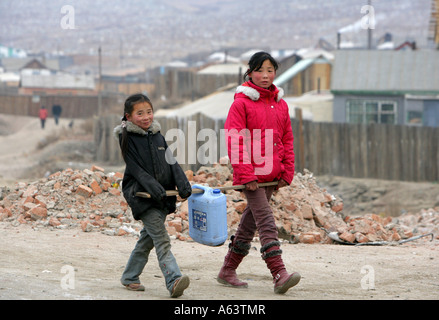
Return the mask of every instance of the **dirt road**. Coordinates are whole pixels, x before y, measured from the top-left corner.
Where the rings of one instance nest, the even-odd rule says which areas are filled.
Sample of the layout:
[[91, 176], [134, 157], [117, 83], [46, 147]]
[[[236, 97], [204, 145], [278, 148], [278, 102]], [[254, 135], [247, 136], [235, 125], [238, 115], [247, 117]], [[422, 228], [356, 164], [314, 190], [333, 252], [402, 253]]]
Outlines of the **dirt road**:
[[[52, 117], [46, 121], [45, 130], [41, 129], [40, 120], [36, 117], [15, 116], [0, 114], [0, 144], [1, 148], [0, 157], [0, 186], [14, 186], [17, 180], [28, 180], [29, 176], [33, 169], [37, 169], [38, 173], [42, 170], [42, 175], [44, 175], [44, 164], [48, 162], [62, 152], [61, 148], [55, 149], [56, 146], [62, 145], [62, 141], [67, 142], [67, 138], [75, 139], [75, 134], [81, 131], [82, 120], [75, 119], [73, 129], [69, 129], [69, 124], [72, 119], [61, 118], [56, 126]], [[71, 151], [70, 159], [75, 159], [75, 153], [76, 147], [70, 147]]]
[[[439, 242], [422, 240], [397, 246], [363, 246], [283, 244], [284, 260], [290, 270], [300, 271], [302, 278], [301, 282], [284, 295], [274, 295], [270, 274], [259, 254], [259, 243], [254, 242], [251, 252], [238, 269], [239, 277], [249, 283], [249, 288], [239, 290], [226, 287], [217, 283], [215, 279], [227, 250], [227, 246], [211, 247], [192, 242], [173, 240], [172, 249], [182, 270], [191, 280], [190, 286], [179, 300], [247, 300], [342, 299], [439, 299]], [[137, 240], [134, 236], [112, 237], [96, 232], [85, 233], [77, 229], [51, 231], [45, 228], [35, 229], [25, 225], [14, 227], [6, 223], [0, 223], [0, 299], [56, 299], [102, 300], [111, 299], [126, 300], [130, 299], [153, 300], [170, 299], [164, 284], [164, 279], [157, 264], [155, 252], [151, 253], [150, 260], [140, 279], [146, 287], [146, 292], [130, 292], [120, 285], [119, 279], [129, 255]]]
[[[398, 246], [360, 247], [336, 245], [306, 244], [286, 244], [282, 246], [284, 260], [290, 271], [299, 271], [302, 276], [301, 282], [284, 295], [274, 295], [271, 276], [259, 254], [260, 243], [254, 242], [251, 252], [238, 269], [239, 277], [249, 283], [249, 289], [239, 290], [225, 287], [217, 283], [215, 279], [227, 250], [227, 246], [209, 247], [193, 242], [172, 241], [173, 250], [182, 271], [191, 278], [191, 285], [177, 301], [226, 300], [261, 300], [368, 299], [439, 299], [439, 239], [429, 243], [427, 238]], [[146, 292], [129, 292], [118, 282], [126, 262], [137, 240], [134, 236], [108, 236], [97, 232], [85, 233], [80, 228], [51, 230], [45, 227], [33, 228], [29, 225], [14, 226], [6, 222], [0, 222], [0, 300], [20, 299], [91, 300], [170, 300], [154, 251], [141, 278], [142, 283], [146, 286]], [[39, 141], [59, 129], [50, 120], [45, 131], [41, 130], [38, 118], [19, 118], [1, 115], [0, 122], [9, 134], [0, 136], [2, 151], [0, 158], [0, 186], [8, 185], [13, 186], [22, 173], [45, 158], [35, 148]], [[368, 190], [366, 195], [376, 190], [356, 183], [347, 190], [343, 189], [337, 190], [343, 195], [355, 194], [355, 190]], [[425, 197], [426, 205], [433, 206], [435, 202], [422, 191], [422, 195], [413, 194], [417, 198]], [[369, 199], [375, 199], [376, 194], [369, 194]], [[59, 128], [67, 124], [63, 121]]]

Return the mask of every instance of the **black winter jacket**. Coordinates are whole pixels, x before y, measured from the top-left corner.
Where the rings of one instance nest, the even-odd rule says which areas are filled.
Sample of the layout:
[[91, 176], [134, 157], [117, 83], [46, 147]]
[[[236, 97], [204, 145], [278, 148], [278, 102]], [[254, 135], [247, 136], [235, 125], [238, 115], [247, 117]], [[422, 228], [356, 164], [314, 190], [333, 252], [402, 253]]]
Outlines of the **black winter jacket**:
[[[153, 207], [164, 210], [169, 214], [176, 210], [176, 197], [172, 196], [166, 197], [165, 190], [173, 190], [177, 187], [180, 197], [186, 198], [191, 195], [191, 186], [185, 174], [171, 153], [163, 136], [160, 132], [161, 126], [157, 121], [153, 121], [151, 126], [147, 132], [131, 122], [127, 121], [128, 141], [128, 150], [125, 158], [126, 166], [122, 186], [123, 195], [132, 210], [133, 216], [136, 220], [140, 220], [142, 215], [149, 209]], [[114, 134], [121, 144], [122, 130], [122, 126], [120, 125], [114, 129]], [[138, 192], [146, 192], [151, 195], [151, 199], [134, 196]]]

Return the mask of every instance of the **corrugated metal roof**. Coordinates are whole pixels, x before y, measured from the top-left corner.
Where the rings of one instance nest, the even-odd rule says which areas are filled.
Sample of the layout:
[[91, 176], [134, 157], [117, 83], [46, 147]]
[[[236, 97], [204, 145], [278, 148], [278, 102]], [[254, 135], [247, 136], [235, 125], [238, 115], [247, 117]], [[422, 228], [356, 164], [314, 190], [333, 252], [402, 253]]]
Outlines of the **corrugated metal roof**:
[[428, 50], [410, 51], [348, 50], [336, 51], [332, 73], [331, 86], [331, 91], [361, 92], [365, 93], [370, 92], [380, 92], [400, 94], [403, 93], [432, 93], [439, 92], [439, 51]]
[[242, 64], [239, 64], [234, 63], [230, 64], [220, 64], [212, 65], [203, 69], [198, 72], [198, 74], [225, 74], [238, 75], [240, 71], [240, 67], [241, 69], [242, 74], [243, 74], [247, 71], [248, 67]]
[[284, 83], [288, 81], [296, 75], [307, 68], [311, 65], [312, 65], [315, 59], [303, 59], [294, 64], [293, 66], [284, 72], [272, 82], [277, 86], [280, 86], [284, 84]]
[[224, 119], [226, 118], [231, 105], [233, 103], [235, 91], [228, 91], [218, 92], [189, 103], [179, 108], [169, 110], [161, 109], [154, 113], [155, 117], [173, 117], [182, 118], [194, 115], [198, 113], [201, 113], [214, 119]]
[[46, 88], [69, 89], [85, 89], [94, 90], [96, 85], [92, 76], [84, 75], [74, 75], [63, 73], [57, 73], [59, 74], [41, 75], [22, 75], [21, 82], [21, 86], [25, 88]]
[[[14, 72], [18, 72], [21, 69], [28, 63], [36, 58], [1, 58], [1, 63], [4, 67], [6, 71]], [[55, 59], [46, 59], [43, 64], [49, 69], [54, 70], [58, 70], [60, 69], [59, 64], [59, 60]], [[41, 59], [36, 59], [40, 62], [42, 62]]]
[[294, 64], [291, 68], [282, 73], [280, 76], [275, 79], [273, 83], [277, 86], [281, 86], [282, 85], [297, 75], [297, 74], [306, 69], [313, 64], [318, 63], [331, 63], [330, 61], [323, 57], [318, 57], [314, 58], [311, 58], [303, 59]]

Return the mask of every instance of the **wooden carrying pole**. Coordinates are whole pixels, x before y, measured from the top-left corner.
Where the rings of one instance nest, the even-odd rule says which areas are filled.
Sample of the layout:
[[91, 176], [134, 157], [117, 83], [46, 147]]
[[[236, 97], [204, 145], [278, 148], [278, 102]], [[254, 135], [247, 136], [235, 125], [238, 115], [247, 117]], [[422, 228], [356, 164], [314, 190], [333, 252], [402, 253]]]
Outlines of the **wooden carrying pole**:
[[[245, 189], [245, 185], [232, 185], [234, 186], [223, 187], [211, 188], [214, 189], [218, 189], [221, 191], [234, 190]], [[274, 186], [278, 185], [278, 181], [274, 181], [272, 182], [259, 183], [258, 185], [259, 187]], [[151, 194], [144, 192], [138, 192], [137, 191], [136, 196], [146, 198], [151, 198]], [[178, 194], [178, 190], [167, 190], [166, 192], [166, 196], [177, 196]], [[192, 194], [203, 193], [204, 193], [204, 189], [194, 188], [192, 190]]]

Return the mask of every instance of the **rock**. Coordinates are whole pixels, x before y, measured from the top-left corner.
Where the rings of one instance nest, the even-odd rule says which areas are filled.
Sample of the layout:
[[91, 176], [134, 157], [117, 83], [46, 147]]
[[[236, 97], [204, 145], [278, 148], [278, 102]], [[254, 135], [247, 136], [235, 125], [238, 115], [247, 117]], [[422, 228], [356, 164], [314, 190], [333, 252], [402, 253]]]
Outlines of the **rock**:
[[53, 217], [51, 219], [50, 217], [49, 224], [50, 225], [54, 227], [57, 227], [61, 225], [61, 223], [57, 218]]
[[3, 221], [8, 218], [8, 213], [2, 208], [0, 208], [0, 222]]
[[83, 221], [81, 221], [80, 224], [81, 228], [83, 232], [91, 232], [93, 229], [93, 225], [87, 220]]
[[188, 180], [189, 181], [193, 181], [194, 176], [194, 172], [192, 170], [188, 170], [184, 172], [186, 173], [185, 174]]
[[354, 243], [355, 241], [355, 235], [350, 232], [346, 231], [339, 235], [339, 238], [347, 242]]
[[33, 208], [29, 210], [29, 212], [31, 219], [36, 220], [41, 220], [47, 218], [47, 209], [45, 208], [36, 206], [36, 207]]
[[370, 241], [368, 237], [365, 235], [359, 232], [356, 232], [355, 235], [355, 239], [357, 243], [365, 243]]
[[84, 185], [80, 185], [77, 189], [76, 193], [87, 198], [91, 197], [93, 193], [93, 190], [90, 188]]
[[174, 220], [168, 221], [168, 225], [171, 227], [173, 227], [176, 231], [177, 232], [181, 233], [182, 231], [182, 223], [181, 218], [175, 218]]
[[94, 193], [96, 195], [102, 193], [103, 191], [99, 184], [96, 180], [93, 179], [91, 183], [90, 182], [90, 187]]
[[98, 166], [94, 165], [93, 165], [91, 169], [91, 171], [96, 172], [94, 171], [105, 172], [105, 169], [102, 168]]
[[306, 219], [310, 220], [313, 219], [313, 215], [311, 206], [307, 204], [306, 204], [302, 206], [301, 210], [303, 218]]

